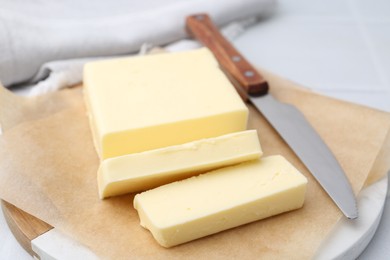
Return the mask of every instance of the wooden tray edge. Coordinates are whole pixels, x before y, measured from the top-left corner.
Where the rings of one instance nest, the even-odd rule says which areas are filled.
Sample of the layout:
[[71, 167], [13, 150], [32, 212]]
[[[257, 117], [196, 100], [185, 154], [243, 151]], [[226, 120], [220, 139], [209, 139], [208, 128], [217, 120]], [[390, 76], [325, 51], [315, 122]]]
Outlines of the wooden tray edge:
[[9, 203], [1, 199], [1, 206], [3, 211], [4, 217], [11, 231], [16, 239], [19, 243], [29, 254], [38, 258], [39, 260], [39, 257], [32, 249], [31, 241], [37, 237], [52, 229], [53, 227], [45, 222], [31, 215]]

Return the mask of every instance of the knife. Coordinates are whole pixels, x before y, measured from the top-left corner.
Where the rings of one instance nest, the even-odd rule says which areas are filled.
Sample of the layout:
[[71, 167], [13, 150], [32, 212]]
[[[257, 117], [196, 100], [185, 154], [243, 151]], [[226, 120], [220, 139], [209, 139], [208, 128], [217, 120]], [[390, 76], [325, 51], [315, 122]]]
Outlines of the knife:
[[268, 83], [257, 71], [222, 35], [206, 13], [192, 15], [187, 17], [186, 22], [186, 27], [188, 32], [212, 51], [224, 71], [231, 80], [233, 84], [244, 101], [251, 102], [257, 109], [277, 131], [280, 135], [305, 165], [320, 184], [347, 218], [355, 220], [358, 216], [356, 200], [350, 184], [344, 172], [336, 158], [318, 134], [313, 128], [300, 111], [292, 105], [279, 102], [272, 95], [268, 93]]

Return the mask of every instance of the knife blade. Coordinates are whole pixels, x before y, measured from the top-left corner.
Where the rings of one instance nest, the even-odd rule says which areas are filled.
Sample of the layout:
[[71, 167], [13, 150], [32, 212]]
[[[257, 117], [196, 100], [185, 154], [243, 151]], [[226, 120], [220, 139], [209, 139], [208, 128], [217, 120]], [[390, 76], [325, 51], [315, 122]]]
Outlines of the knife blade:
[[186, 20], [186, 28], [189, 33], [211, 50], [225, 72], [230, 79], [244, 101], [251, 102], [273, 127], [291, 148], [347, 218], [352, 219], [356, 219], [358, 215], [356, 199], [351, 186], [342, 168], [336, 158], [326, 144], [300, 111], [295, 107], [289, 104], [282, 103], [275, 99], [268, 91], [269, 87], [267, 82], [257, 71], [234, 47], [231, 43], [224, 38], [207, 14], [202, 13], [188, 16]]

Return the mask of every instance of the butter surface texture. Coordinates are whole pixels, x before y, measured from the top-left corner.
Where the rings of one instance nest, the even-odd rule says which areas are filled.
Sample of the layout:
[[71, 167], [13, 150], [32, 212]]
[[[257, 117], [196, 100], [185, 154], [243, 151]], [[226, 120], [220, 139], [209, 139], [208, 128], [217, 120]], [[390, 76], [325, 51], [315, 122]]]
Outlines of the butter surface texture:
[[254, 160], [234, 166], [222, 168], [205, 174], [169, 184], [142, 193], [135, 196], [134, 205], [138, 212], [141, 221], [141, 225], [149, 230], [160, 245], [170, 247], [212, 234], [281, 213], [302, 207], [306, 189], [307, 179], [286, 160], [281, 156], [271, 156], [258, 160]]
[[100, 61], [88, 63], [84, 68], [84, 94], [95, 144], [98, 154], [102, 159], [180, 144], [204, 138], [209, 138], [246, 129], [248, 110], [231, 84], [219, 67], [217, 62], [211, 52], [206, 47], [198, 50], [176, 53], [168, 53]]
[[98, 185], [100, 198], [104, 198], [132, 192], [141, 191], [157, 187], [161, 185], [189, 177], [209, 170], [228, 165], [236, 164], [245, 161], [259, 158], [262, 153], [256, 130], [245, 131], [233, 133], [213, 138], [204, 139], [180, 145], [167, 147], [149, 151], [121, 156], [104, 160], [100, 165], [98, 173]]

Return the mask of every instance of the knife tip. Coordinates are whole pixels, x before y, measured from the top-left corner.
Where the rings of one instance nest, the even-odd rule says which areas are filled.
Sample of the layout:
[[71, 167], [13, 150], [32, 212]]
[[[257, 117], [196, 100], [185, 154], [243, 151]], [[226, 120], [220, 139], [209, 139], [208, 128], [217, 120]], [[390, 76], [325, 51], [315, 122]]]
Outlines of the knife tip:
[[353, 214], [355, 215], [347, 215], [346, 217], [349, 219], [353, 220], [358, 218], [358, 214]]
[[353, 220], [358, 218], [358, 216], [359, 216], [357, 207], [353, 208], [355, 209], [348, 211], [350, 212], [345, 212], [345, 211], [343, 212], [345, 216], [349, 219]]

